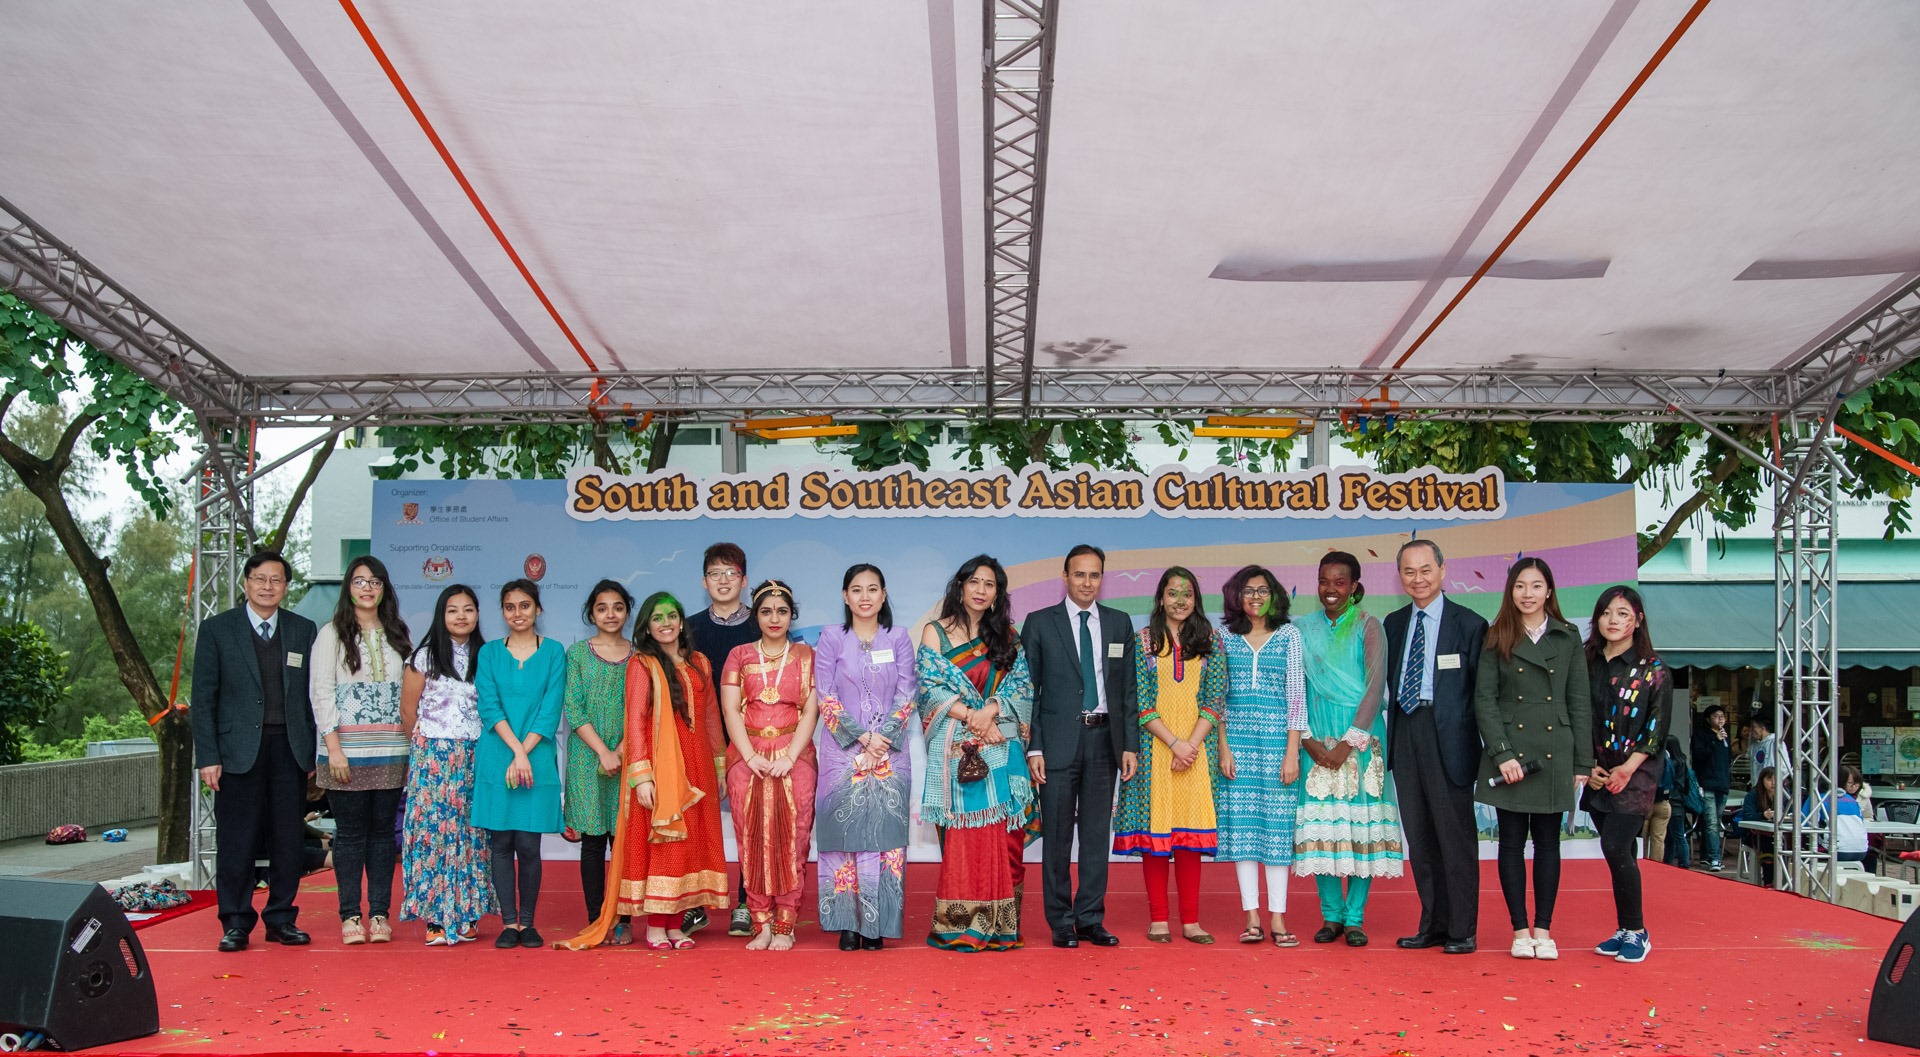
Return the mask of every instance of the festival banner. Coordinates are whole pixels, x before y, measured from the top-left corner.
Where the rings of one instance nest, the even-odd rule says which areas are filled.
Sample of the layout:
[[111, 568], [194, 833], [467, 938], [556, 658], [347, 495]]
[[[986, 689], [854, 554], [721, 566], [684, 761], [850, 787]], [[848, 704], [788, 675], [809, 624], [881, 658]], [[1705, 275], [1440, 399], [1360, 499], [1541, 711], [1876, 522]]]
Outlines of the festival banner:
[[[1523, 554], [1544, 558], [1554, 569], [1562, 612], [1583, 629], [1600, 590], [1638, 575], [1634, 495], [1630, 485], [1508, 484], [1496, 468], [1458, 475], [1426, 469], [1393, 475], [1350, 466], [1275, 473], [1167, 465], [1145, 473], [1032, 465], [1018, 470], [853, 472], [820, 466], [705, 477], [678, 472], [632, 475], [583, 468], [564, 480], [391, 481], [374, 484], [372, 553], [388, 565], [408, 625], [424, 629], [437, 592], [448, 583], [468, 583], [481, 595], [484, 634], [501, 635], [496, 597], [502, 583], [523, 576], [542, 585], [542, 633], [566, 643], [593, 633], [581, 616], [586, 591], [602, 576], [620, 580], [639, 600], [660, 589], [674, 593], [691, 612], [705, 607], [700, 554], [713, 542], [732, 541], [748, 552], [748, 585], [773, 576], [794, 586], [800, 608], [794, 631], [807, 641], [842, 616], [841, 573], [855, 562], [872, 562], [885, 572], [894, 616], [914, 633], [935, 615], [947, 581], [963, 560], [987, 552], [1007, 567], [1015, 619], [1064, 598], [1061, 570], [1065, 551], [1084, 541], [1108, 552], [1103, 600], [1144, 624], [1160, 572], [1176, 563], [1196, 572], [1206, 614], [1218, 620], [1221, 585], [1241, 566], [1260, 563], [1276, 572], [1297, 611], [1313, 607], [1318, 560], [1329, 550], [1348, 550], [1362, 561], [1366, 609], [1380, 616], [1406, 603], [1394, 565], [1398, 546], [1414, 537], [1433, 540], [1445, 553], [1448, 598], [1492, 618], [1511, 563]], [[938, 858], [932, 828], [916, 824], [912, 858]], [[1494, 835], [1490, 808], [1480, 820], [1483, 839]], [[1574, 816], [1573, 833], [1591, 836], [1584, 815]]]

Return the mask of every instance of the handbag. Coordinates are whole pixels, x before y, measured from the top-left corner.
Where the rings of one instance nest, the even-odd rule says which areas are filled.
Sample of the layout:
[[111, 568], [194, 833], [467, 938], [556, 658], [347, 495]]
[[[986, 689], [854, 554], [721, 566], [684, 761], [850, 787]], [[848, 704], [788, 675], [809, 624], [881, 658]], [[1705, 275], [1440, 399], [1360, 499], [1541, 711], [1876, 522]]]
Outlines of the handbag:
[[969, 784], [980, 781], [988, 777], [990, 770], [988, 763], [980, 754], [980, 746], [974, 742], [965, 742], [960, 747], [962, 756], [955, 773], [957, 781], [963, 784]]

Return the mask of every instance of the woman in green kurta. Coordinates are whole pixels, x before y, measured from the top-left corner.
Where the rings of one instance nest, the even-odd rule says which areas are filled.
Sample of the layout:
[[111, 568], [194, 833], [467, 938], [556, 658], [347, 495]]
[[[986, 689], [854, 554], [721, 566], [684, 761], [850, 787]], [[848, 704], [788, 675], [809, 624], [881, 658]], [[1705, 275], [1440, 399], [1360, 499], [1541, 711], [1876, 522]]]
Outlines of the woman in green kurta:
[[1324, 609], [1296, 620], [1303, 641], [1307, 688], [1308, 736], [1301, 745], [1310, 761], [1295, 832], [1295, 873], [1316, 879], [1324, 923], [1313, 939], [1326, 944], [1342, 938], [1352, 947], [1366, 946], [1368, 938], [1361, 927], [1372, 878], [1401, 876], [1403, 855], [1395, 800], [1384, 764], [1384, 718], [1382, 710], [1388, 661], [1385, 635], [1378, 620], [1359, 608], [1364, 593], [1359, 560], [1348, 552], [1331, 552], [1320, 559], [1317, 593]]
[[[620, 746], [625, 727], [625, 678], [632, 647], [625, 630], [633, 598], [619, 582], [605, 578], [592, 587], [582, 618], [596, 628], [596, 634], [573, 644], [566, 653], [565, 723], [570, 732], [567, 756], [564, 812], [567, 828], [581, 839], [581, 886], [590, 921], [599, 918], [605, 893], [606, 858], [617, 820], [620, 791], [618, 777], [624, 764]], [[621, 923], [610, 932], [606, 942], [613, 946], [631, 943], [631, 929]]]

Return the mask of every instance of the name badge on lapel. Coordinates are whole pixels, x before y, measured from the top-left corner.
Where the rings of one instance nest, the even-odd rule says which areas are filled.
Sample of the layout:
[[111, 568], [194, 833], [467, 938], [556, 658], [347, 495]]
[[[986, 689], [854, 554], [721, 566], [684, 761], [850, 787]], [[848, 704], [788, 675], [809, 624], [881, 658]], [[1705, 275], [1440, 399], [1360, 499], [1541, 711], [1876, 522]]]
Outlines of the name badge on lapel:
[[304, 658], [303, 654], [296, 652], [289, 652], [286, 659], [286, 663], [289, 667], [297, 669], [303, 667]]
[[1461, 668], [1461, 657], [1457, 652], [1448, 654], [1441, 654], [1436, 656], [1436, 667], [1440, 670], [1451, 670]]
[[1123, 657], [1124, 653], [1124, 643], [1109, 643], [1107, 655], [1109, 659], [1115, 659]]
[[890, 649], [873, 650], [869, 655], [873, 664], [885, 664], [894, 662], [894, 652]]

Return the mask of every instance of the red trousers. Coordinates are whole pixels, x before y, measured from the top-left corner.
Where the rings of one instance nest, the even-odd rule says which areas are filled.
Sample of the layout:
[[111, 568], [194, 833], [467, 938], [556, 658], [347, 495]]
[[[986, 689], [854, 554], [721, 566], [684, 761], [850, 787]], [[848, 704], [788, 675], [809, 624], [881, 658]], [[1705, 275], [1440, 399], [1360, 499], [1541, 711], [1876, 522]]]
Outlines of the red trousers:
[[1151, 922], [1169, 921], [1169, 866], [1176, 877], [1179, 888], [1181, 921], [1186, 924], [1197, 923], [1199, 908], [1199, 888], [1201, 869], [1201, 856], [1199, 852], [1187, 850], [1175, 850], [1171, 857], [1148, 855], [1142, 857]]

